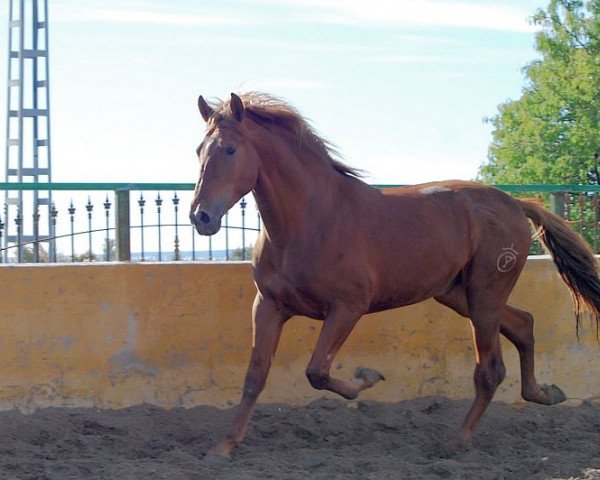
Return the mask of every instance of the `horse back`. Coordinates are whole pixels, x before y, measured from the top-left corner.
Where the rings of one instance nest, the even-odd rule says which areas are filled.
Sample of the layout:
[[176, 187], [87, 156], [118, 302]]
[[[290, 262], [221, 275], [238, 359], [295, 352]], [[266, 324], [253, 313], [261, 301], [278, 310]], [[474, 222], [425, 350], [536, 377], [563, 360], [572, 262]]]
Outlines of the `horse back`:
[[[499, 190], [475, 183], [450, 181], [425, 184], [401, 188], [379, 190], [369, 187], [356, 192], [349, 186], [335, 203], [335, 211], [329, 212], [324, 204], [313, 216], [312, 231], [299, 234], [288, 244], [275, 246], [263, 237], [257, 248], [254, 272], [257, 286], [261, 292], [282, 299], [292, 312], [319, 318], [329, 307], [333, 299], [363, 304], [365, 311], [376, 311], [410, 304], [441, 294], [449, 288], [486, 242], [500, 252], [504, 243], [515, 242], [515, 229], [521, 231], [525, 224], [527, 242], [529, 233], [526, 219], [516, 201]], [[494, 250], [491, 254], [495, 263], [498, 255]]]

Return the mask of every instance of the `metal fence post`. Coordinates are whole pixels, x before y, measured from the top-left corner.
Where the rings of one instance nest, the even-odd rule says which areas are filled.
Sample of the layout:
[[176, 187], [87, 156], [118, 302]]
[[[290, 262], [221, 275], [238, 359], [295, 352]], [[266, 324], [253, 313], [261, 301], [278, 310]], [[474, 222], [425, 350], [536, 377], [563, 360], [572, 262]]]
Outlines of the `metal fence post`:
[[560, 217], [564, 219], [565, 209], [565, 192], [554, 192], [550, 194], [550, 207], [551, 211]]
[[131, 261], [130, 232], [130, 190], [115, 190], [116, 204], [116, 239], [117, 257], [119, 261]]

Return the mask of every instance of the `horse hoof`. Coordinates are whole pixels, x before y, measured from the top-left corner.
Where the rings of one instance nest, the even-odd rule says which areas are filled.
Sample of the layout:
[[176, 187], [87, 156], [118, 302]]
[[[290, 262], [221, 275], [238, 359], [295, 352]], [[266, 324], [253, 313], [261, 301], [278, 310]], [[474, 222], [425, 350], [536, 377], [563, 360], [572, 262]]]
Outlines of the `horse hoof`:
[[450, 441], [446, 446], [447, 452], [454, 454], [468, 451], [473, 449], [473, 443], [472, 438], [464, 438], [459, 435]]
[[217, 466], [225, 464], [231, 459], [230, 449], [220, 444], [210, 449], [204, 457], [203, 462], [211, 466]]
[[227, 464], [231, 459], [231, 457], [226, 455], [225, 456], [209, 451], [203, 459], [203, 463], [209, 466], [218, 467]]
[[372, 386], [381, 380], [385, 380], [385, 376], [376, 370], [370, 368], [362, 367], [357, 367], [353, 376], [358, 379], [362, 379], [369, 387]]
[[542, 385], [541, 387], [544, 392], [548, 398], [548, 405], [552, 405], [563, 402], [568, 399], [567, 398], [564, 392], [556, 385], [552, 384], [553, 385]]

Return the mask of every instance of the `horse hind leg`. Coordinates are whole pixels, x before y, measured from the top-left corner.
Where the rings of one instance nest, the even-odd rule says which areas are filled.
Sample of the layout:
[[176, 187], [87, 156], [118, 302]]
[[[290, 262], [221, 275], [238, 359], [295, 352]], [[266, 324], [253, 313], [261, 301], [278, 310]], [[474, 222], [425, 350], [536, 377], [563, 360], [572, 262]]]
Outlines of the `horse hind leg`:
[[452, 309], [464, 317], [470, 318], [473, 331], [473, 336], [476, 349], [476, 365], [473, 378], [476, 392], [476, 397], [463, 422], [458, 434], [458, 439], [461, 444], [469, 444], [480, 420], [492, 399], [497, 388], [504, 379], [506, 371], [503, 361], [499, 336], [502, 318], [500, 313], [502, 307], [498, 308], [498, 300], [494, 296], [493, 292], [477, 291], [472, 288], [468, 296], [464, 284], [460, 284], [444, 295], [435, 297], [438, 302]]
[[555, 385], [542, 385], [538, 384], [535, 376], [534, 361], [534, 349], [533, 316], [528, 312], [506, 305], [503, 310], [500, 331], [509, 341], [514, 344], [519, 354], [521, 374], [521, 393], [524, 400], [546, 405], [556, 404], [566, 400], [566, 396], [560, 388]]
[[[564, 401], [566, 398], [561, 389], [554, 385], [541, 385], [537, 383], [534, 371], [534, 350], [533, 317], [530, 313], [520, 310], [508, 305], [503, 305], [500, 309], [500, 331], [517, 349], [520, 360], [522, 391], [522, 397], [528, 401], [549, 405]], [[462, 286], [458, 286], [446, 294], [434, 299], [440, 303], [450, 308], [463, 317], [470, 317], [467, 295]], [[487, 406], [481, 397], [474, 404], [471, 410], [476, 409], [475, 413], [469, 412], [463, 424], [460, 435], [461, 440], [468, 441], [471, 437], [478, 420]], [[478, 349], [478, 366], [474, 375], [476, 384], [482, 373], [480, 365], [481, 357]], [[498, 354], [502, 354], [499, 344], [496, 348]], [[503, 364], [499, 373], [503, 376]], [[477, 336], [475, 340], [477, 345]]]
[[469, 443], [481, 418], [491, 401], [498, 387], [503, 380], [506, 372], [502, 356], [499, 334], [500, 326], [500, 316], [498, 312], [491, 310], [478, 312], [477, 309], [471, 309], [473, 334], [477, 355], [476, 365], [473, 378], [476, 392], [476, 397], [459, 430], [458, 438], [461, 443]]

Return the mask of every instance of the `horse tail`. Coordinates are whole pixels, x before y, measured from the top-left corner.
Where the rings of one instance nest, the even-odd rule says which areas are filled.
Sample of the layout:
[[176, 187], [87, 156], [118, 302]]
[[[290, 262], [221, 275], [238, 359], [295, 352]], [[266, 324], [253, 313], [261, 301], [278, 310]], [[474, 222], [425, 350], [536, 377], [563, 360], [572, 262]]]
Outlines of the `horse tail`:
[[581, 315], [583, 308], [587, 307], [596, 323], [597, 336], [600, 329], [600, 279], [598, 267], [593, 251], [585, 240], [571, 229], [566, 221], [546, 209], [534, 201], [519, 201], [524, 213], [532, 222], [538, 230], [538, 235], [542, 243], [551, 256], [562, 279], [569, 288], [574, 302], [578, 336]]

